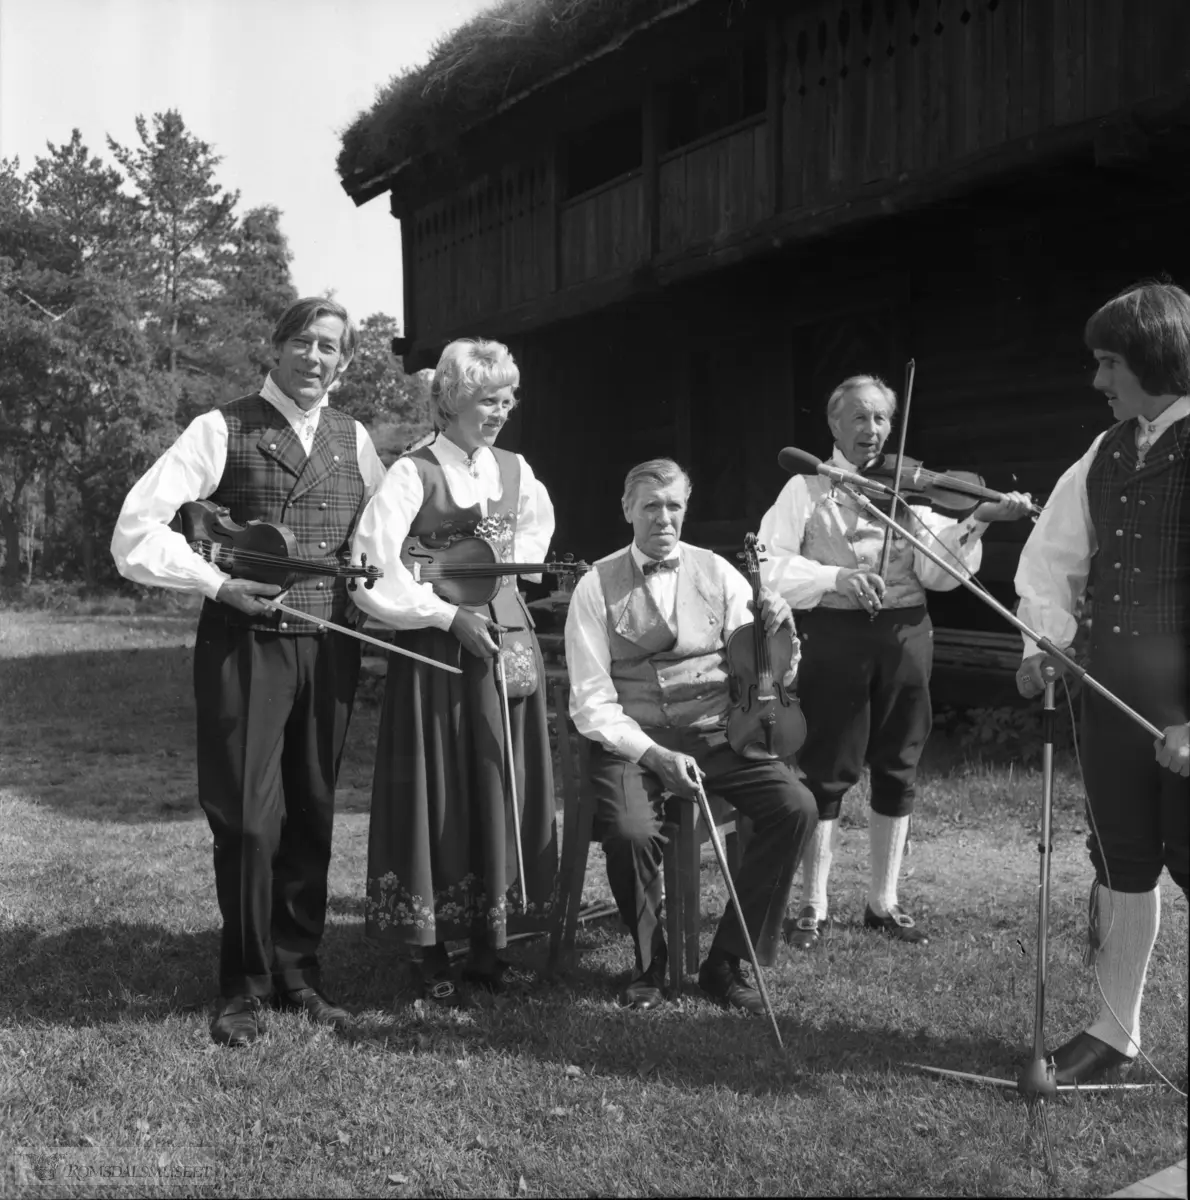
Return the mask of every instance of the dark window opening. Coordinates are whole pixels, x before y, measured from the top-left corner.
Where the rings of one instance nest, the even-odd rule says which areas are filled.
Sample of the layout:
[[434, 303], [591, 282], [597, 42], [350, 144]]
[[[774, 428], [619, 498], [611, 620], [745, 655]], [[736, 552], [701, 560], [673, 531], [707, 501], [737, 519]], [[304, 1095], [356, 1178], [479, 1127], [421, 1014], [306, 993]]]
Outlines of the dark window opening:
[[565, 197], [571, 197], [583, 193], [642, 166], [642, 118], [639, 106], [616, 113], [585, 129], [569, 136], [565, 149], [566, 175]]
[[664, 125], [661, 141], [662, 151], [674, 149], [765, 111], [767, 103], [767, 48], [764, 39], [756, 39], [703, 64], [669, 87], [664, 106]]

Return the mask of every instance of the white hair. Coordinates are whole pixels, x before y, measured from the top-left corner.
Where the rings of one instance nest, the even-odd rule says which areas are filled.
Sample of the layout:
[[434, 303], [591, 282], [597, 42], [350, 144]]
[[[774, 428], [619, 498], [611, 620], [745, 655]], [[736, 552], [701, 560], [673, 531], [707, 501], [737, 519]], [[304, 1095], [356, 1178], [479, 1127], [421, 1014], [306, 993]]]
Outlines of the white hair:
[[827, 402], [826, 411], [828, 422], [836, 419], [847, 397], [853, 392], [864, 386], [874, 387], [882, 396], [888, 407], [888, 414], [891, 419], [895, 414], [897, 406], [897, 397], [895, 391], [882, 379], [878, 376], [866, 374], [847, 377], [833, 390]]

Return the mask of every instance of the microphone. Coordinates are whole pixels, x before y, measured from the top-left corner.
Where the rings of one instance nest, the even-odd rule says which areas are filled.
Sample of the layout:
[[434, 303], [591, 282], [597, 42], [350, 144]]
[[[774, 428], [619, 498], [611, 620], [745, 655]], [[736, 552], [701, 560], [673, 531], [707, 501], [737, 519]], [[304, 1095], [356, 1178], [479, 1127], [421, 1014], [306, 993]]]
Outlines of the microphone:
[[824, 462], [812, 454], [791, 446], [780, 450], [777, 463], [785, 470], [792, 474], [821, 474], [836, 483], [848, 484], [891, 496], [893, 489], [878, 481], [871, 479], [856, 472], [843, 469], [831, 464]]

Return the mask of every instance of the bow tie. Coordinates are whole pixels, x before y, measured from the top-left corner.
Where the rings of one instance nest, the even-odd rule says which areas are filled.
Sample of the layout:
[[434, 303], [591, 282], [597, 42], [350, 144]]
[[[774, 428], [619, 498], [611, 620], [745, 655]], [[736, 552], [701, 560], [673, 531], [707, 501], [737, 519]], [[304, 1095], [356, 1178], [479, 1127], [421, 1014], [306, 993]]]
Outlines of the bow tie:
[[659, 571], [669, 571], [676, 570], [679, 565], [679, 558], [674, 557], [663, 560], [652, 560], [644, 563], [642, 568], [643, 574], [647, 577]]

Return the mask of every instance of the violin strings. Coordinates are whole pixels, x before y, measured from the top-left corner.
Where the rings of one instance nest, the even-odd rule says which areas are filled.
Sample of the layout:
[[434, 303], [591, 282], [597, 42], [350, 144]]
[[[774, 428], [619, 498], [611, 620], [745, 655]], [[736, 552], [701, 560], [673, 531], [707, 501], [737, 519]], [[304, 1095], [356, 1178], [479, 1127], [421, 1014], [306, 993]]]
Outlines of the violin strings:
[[287, 567], [298, 573], [313, 573], [337, 575], [342, 571], [363, 571], [367, 569], [343, 564], [330, 564], [308, 559], [294, 559], [265, 552], [244, 550], [219, 543], [202, 542], [200, 544], [210, 547], [214, 556], [212, 560], [217, 565], [219, 558], [246, 565]]
[[552, 563], [504, 563], [490, 566], [482, 564], [461, 564], [457, 566], [441, 565], [432, 565], [421, 567], [419, 574], [422, 579], [443, 579], [473, 576], [495, 576], [544, 571], [558, 574], [574, 568]]

